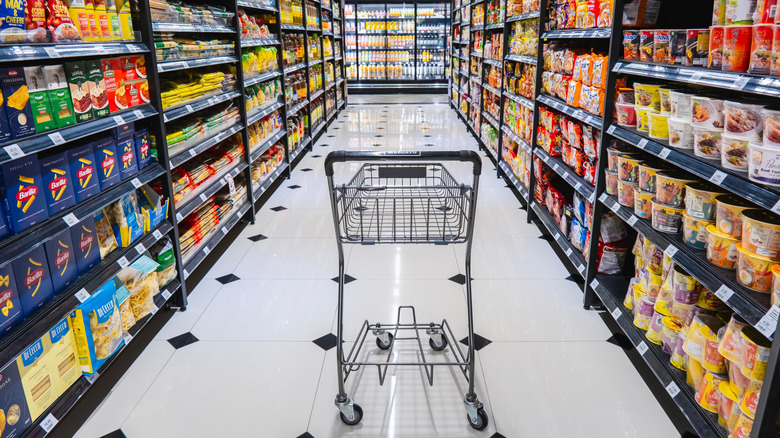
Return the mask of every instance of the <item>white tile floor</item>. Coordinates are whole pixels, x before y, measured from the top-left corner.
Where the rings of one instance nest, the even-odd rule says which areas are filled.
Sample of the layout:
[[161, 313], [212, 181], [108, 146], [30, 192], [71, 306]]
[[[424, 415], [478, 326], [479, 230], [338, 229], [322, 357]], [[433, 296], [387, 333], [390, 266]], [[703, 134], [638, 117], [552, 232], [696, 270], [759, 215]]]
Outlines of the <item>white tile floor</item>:
[[[569, 275], [535, 225], [528, 225], [516, 199], [485, 157], [479, 196], [473, 259], [475, 332], [493, 342], [477, 352], [475, 388], [489, 415], [489, 428], [479, 433], [468, 426], [462, 400], [467, 385], [461, 374], [445, 368], [437, 369], [433, 388], [428, 386], [421, 369], [392, 369], [381, 387], [374, 368], [365, 368], [349, 377], [346, 388], [366, 412], [360, 426], [343, 426], [333, 403], [337, 390], [335, 347], [326, 351], [311, 341], [336, 330], [336, 295], [337, 255], [322, 157], [333, 150], [475, 149], [476, 143], [450, 108], [441, 104], [416, 104], [446, 101], [440, 96], [353, 97], [351, 104], [262, 209], [255, 224], [247, 227], [191, 295], [188, 310], [174, 316], [78, 433], [78, 437], [99, 437], [119, 429], [129, 438], [150, 437], [382, 437], [508, 437], [671, 437], [679, 435], [620, 348], [604, 341], [611, 335], [596, 313], [582, 310], [582, 296], [576, 284], [564, 279]], [[464, 247], [400, 246], [346, 247], [347, 273], [357, 279], [345, 287], [345, 336], [350, 347], [363, 320], [393, 322], [398, 305], [414, 305], [421, 321], [438, 321], [446, 317], [459, 339], [466, 336], [465, 288], [447, 278], [463, 273]], [[188, 331], [200, 340], [176, 350], [166, 340]], [[371, 357], [383, 358], [370, 338], [363, 351]], [[224, 285], [215, 279], [232, 273], [241, 279]], [[450, 167], [459, 179], [469, 176], [468, 170], [456, 165]], [[259, 234], [269, 237], [256, 243], [247, 238]], [[343, 176], [355, 171], [355, 166], [344, 166]], [[414, 353], [404, 348], [400, 356], [414, 358]], [[269, 208], [282, 205], [288, 209], [275, 213]]]

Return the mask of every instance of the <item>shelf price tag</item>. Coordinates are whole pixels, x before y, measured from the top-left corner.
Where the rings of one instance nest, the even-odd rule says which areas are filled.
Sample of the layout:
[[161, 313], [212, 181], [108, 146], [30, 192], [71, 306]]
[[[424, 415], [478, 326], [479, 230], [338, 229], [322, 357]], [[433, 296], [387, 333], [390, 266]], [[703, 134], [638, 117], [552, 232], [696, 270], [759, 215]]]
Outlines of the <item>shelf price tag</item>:
[[577, 268], [578, 272], [582, 275], [585, 270], [585, 266], [583, 265], [579, 265]]
[[63, 221], [69, 226], [67, 227], [72, 227], [76, 225], [79, 221], [77, 217], [76, 217], [74, 213], [69, 213], [69, 214], [63, 217]]
[[676, 383], [674, 382], [670, 382], [665, 388], [668, 394], [673, 398], [678, 394], [680, 393], [680, 389]]
[[167, 289], [165, 289], [161, 294], [163, 298], [167, 301], [172, 295], [172, 293]]
[[158, 312], [159, 308], [155, 305], [153, 305], [150, 310], [150, 312], [153, 316], [154, 315]]
[[134, 110], [133, 112], [134, 116], [138, 119], [143, 119], [144, 117], [144, 115], [142, 111], [138, 110]]
[[129, 263], [125, 256], [122, 256], [117, 262], [122, 269], [124, 269], [128, 267], [129, 265]]
[[136, 246], [135, 248], [139, 254], [141, 254], [145, 252], [146, 250], [145, 244], [144, 246], [143, 243], [139, 242]]
[[614, 125], [609, 125], [611, 126], [607, 129], [607, 133], [611, 135], [614, 134], [615, 130], [616, 129]]
[[206, 202], [207, 198], [208, 199], [205, 194], [201, 193], [203, 194], [200, 194], [199, 199], [200, 197], [201, 202]]
[[56, 132], [48, 134], [48, 136], [52, 142], [56, 145], [58, 145], [62, 144], [66, 142], [62, 135], [58, 132]]
[[617, 320], [620, 316], [622, 313], [619, 307], [616, 307], [611, 313], [613, 319]]
[[226, 175], [227, 182], [229, 189], [230, 194], [233, 195], [237, 192], [236, 191], [234, 180], [232, 175], [228, 174], [229, 175]]
[[143, 49], [135, 45], [131, 44], [127, 46], [127, 49], [131, 52], [139, 52]]
[[637, 351], [641, 354], [639, 355], [644, 355], [648, 350], [649, 348], [647, 344], [643, 341], [641, 341], [639, 345], [636, 346]]
[[621, 205], [617, 202], [613, 202], [612, 206], [610, 208], [613, 212], [617, 214], [621, 207]]
[[193, 110], [192, 106], [188, 104], [189, 105], [185, 105], [185, 107], [188, 113], [192, 113], [193, 111]]
[[571, 255], [573, 252], [572, 248], [567, 248], [565, 252], [565, 253], [567, 257]]
[[131, 180], [131, 184], [137, 189], [139, 188], [143, 185], [141, 182], [138, 178], [134, 178]]
[[94, 372], [93, 374], [85, 376], [86, 380], [90, 383], [91, 386], [96, 381], [100, 374], [98, 372]]
[[177, 212], [176, 217], [177, 222], [181, 222], [183, 219], [183, 218], [182, 214]]
[[575, 185], [574, 189], [578, 192], [581, 187], [583, 185], [579, 182], [578, 181]]
[[86, 289], [82, 288], [82, 289], [78, 291], [75, 295], [76, 298], [82, 303], [86, 301], [90, 296], [90, 294]]
[[778, 318], [780, 315], [780, 308], [774, 304], [769, 310], [758, 322], [755, 326], [764, 336], [771, 340], [775, 331], [777, 326]]
[[56, 47], [44, 47], [44, 50], [50, 58], [57, 58], [61, 57], [61, 55], [57, 49]]
[[665, 159], [668, 157], [671, 152], [671, 150], [667, 148], [663, 148], [659, 155], [660, 158]]
[[604, 204], [607, 198], [607, 195], [604, 191], [599, 197], [599, 201], [603, 202]]
[[665, 255], [671, 258], [673, 258], [675, 254], [676, 254], [678, 250], [676, 246], [669, 244], [671, 245], [668, 245], [664, 252]]
[[224, 236], [225, 235], [229, 232], [228, 231], [227, 227], [223, 227], [221, 230]]
[[723, 284], [715, 293], [716, 296], [724, 302], [728, 302], [729, 298], [733, 295], [734, 291]]
[[53, 428], [58, 424], [58, 421], [51, 412], [40, 422], [40, 426], [47, 434], [50, 433]]
[[153, 236], [156, 240], [160, 240], [162, 237], [162, 233], [158, 230], [154, 230], [153, 235]]
[[709, 179], [709, 181], [715, 184], [720, 185], [725, 179], [727, 175], [726, 173], [719, 170], [718, 170], [713, 173], [713, 174]]
[[597, 279], [594, 279], [590, 284], [591, 288], [594, 289], [594, 290], [598, 288], [599, 284], [599, 283]]
[[26, 155], [18, 145], [19, 144], [11, 144], [13, 145], [5, 146], [4, 148], [5, 152], [9, 155], [12, 161], [13, 160], [20, 158]]
[[188, 278], [190, 274], [188, 270], [187, 269], [183, 269], [184, 279]]
[[190, 149], [189, 151], [189, 155], [192, 157], [193, 157], [197, 154], [195, 150], [196, 149]]
[[120, 115], [115, 115], [117, 116], [113, 116], [113, 118], [114, 122], [118, 125], [123, 125], [126, 123], [122, 116]]
[[744, 89], [747, 84], [749, 83], [750, 79], [750, 77], [746, 76], [740, 76], [733, 82], [732, 87], [738, 90], [740, 90]]
[[780, 200], [778, 200], [776, 204], [771, 208], [771, 211], [775, 213], [780, 214]]
[[632, 215], [627, 222], [629, 225], [630, 226], [634, 226], [638, 220], [636, 216]]
[[703, 73], [698, 71], [694, 73], [693, 74], [690, 79], [693, 82], [697, 82], [701, 80], [703, 76]]
[[648, 143], [648, 139], [644, 139], [644, 138], [638, 142], [637, 147], [641, 148], [639, 149], [644, 149]]
[[209, 255], [211, 251], [208, 247], [209, 246], [207, 246], [203, 248], [203, 253], [207, 256]]
[[129, 344], [133, 337], [131, 334], [127, 333], [123, 335], [123, 339], [125, 343], [125, 344]]

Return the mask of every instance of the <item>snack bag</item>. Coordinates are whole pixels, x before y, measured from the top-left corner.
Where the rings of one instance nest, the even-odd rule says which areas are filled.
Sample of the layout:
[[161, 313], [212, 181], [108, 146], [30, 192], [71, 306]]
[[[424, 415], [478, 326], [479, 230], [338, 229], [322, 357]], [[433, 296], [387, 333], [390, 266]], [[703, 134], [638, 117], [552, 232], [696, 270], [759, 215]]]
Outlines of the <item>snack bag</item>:
[[75, 310], [68, 316], [73, 329], [76, 346], [82, 371], [86, 374], [91, 374], [97, 371], [108, 358], [124, 344], [121, 319], [116, 300], [116, 286], [113, 279], [99, 288]]
[[78, 28], [72, 22], [68, 8], [62, 0], [46, 0], [46, 13], [47, 17], [46, 24], [48, 29], [52, 34], [54, 41], [76, 41], [81, 39]]
[[597, 27], [601, 28], [605, 28], [612, 27], [612, 19], [614, 4], [614, 0], [600, 0], [599, 5], [598, 17], [597, 22]]
[[44, 43], [48, 42], [48, 35], [46, 31], [46, 15], [44, 3], [44, 0], [27, 0], [26, 4], [24, 17], [26, 33], [26, 38], [27, 42], [40, 43]]
[[143, 255], [129, 266], [118, 273], [118, 277], [130, 292], [130, 306], [135, 320], [139, 320], [152, 312], [156, 311], [153, 299], [159, 291], [158, 279], [156, 269], [160, 266], [147, 256]]
[[158, 264], [157, 273], [158, 285], [160, 289], [164, 288], [171, 281], [175, 279], [177, 275], [175, 254], [174, 253], [174, 248], [171, 239], [166, 236], [150, 248], [150, 254]]
[[118, 245], [111, 226], [102, 209], [93, 216], [95, 223], [95, 230], [97, 234], [99, 247], [100, 251], [101, 259], [105, 259], [109, 253], [118, 248]]

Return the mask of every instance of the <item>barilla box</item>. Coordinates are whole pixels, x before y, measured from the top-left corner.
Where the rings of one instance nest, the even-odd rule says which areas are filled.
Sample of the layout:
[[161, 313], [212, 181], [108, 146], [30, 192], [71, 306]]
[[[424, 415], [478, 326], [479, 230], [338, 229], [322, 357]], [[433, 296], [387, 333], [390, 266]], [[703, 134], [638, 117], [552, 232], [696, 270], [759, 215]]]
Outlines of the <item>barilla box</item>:
[[123, 60], [126, 58], [113, 58], [111, 59], [103, 59], [102, 64], [104, 79], [108, 95], [109, 109], [112, 113], [126, 109], [128, 107], [126, 91], [124, 86], [125, 82], [124, 69]]
[[0, 202], [0, 239], [10, 234], [11, 231], [8, 225], [6, 216], [2, 202]]
[[70, 230], [64, 230], [59, 233], [44, 243], [53, 288], [55, 296], [61, 292], [69, 285], [75, 281], [79, 276], [74, 247]]
[[70, 387], [82, 374], [77, 358], [75, 342], [72, 329], [67, 317], [51, 328], [43, 338], [44, 344], [44, 348], [48, 348], [48, 365], [50, 369], [50, 374], [53, 379], [55, 391], [58, 396], [66, 392]]
[[113, 278], [103, 285], [68, 316], [73, 331], [78, 357], [82, 372], [86, 374], [91, 374], [99, 370], [103, 363], [108, 359], [124, 344], [121, 320], [118, 307], [116, 303], [116, 288]]
[[101, 261], [98, 242], [94, 220], [92, 216], [88, 216], [76, 225], [70, 228], [71, 236], [79, 275], [83, 275], [89, 271], [94, 265]]
[[168, 202], [146, 183], [136, 190], [139, 204], [144, 220], [144, 226], [145, 232], [149, 232], [153, 228], [160, 224], [167, 216]]
[[72, 104], [75, 114], [76, 123], [95, 119], [92, 108], [92, 101], [90, 95], [90, 89], [88, 81], [86, 68], [83, 61], [65, 62], [65, 71], [71, 98]]
[[30, 411], [27, 404], [21, 378], [18, 367], [17, 362], [12, 362], [0, 371], [0, 409], [3, 413], [5, 427], [0, 434], [0, 438], [15, 438], [20, 437], [31, 426], [32, 422]]
[[2, 188], [4, 192], [4, 207], [9, 224], [14, 233], [18, 233], [44, 220], [49, 217], [43, 193], [43, 186], [40, 174], [40, 166], [36, 155], [29, 155], [7, 163], [0, 164], [0, 171], [2, 175]]
[[14, 274], [16, 280], [23, 312], [25, 317], [29, 316], [45, 303], [49, 301], [54, 295], [50, 274], [43, 245], [38, 245], [31, 250], [14, 260], [13, 265]]
[[117, 155], [114, 137], [106, 137], [92, 143], [93, 150], [97, 166], [96, 168], [101, 189], [104, 190], [111, 186], [120, 182], [121, 178], [119, 172], [120, 164]]
[[5, 99], [2, 93], [2, 89], [0, 86], [0, 143], [11, 139], [10, 123], [7, 116], [7, 107]]
[[119, 170], [121, 179], [125, 180], [137, 174], [139, 170], [136, 154], [136, 150], [134, 142], [134, 123], [129, 123], [118, 127], [114, 129], [114, 136], [116, 143], [116, 149], [119, 156]]
[[48, 157], [40, 159], [40, 169], [43, 185], [44, 198], [46, 202], [49, 215], [53, 216], [66, 209], [76, 204], [76, 200], [74, 192], [74, 182], [70, 170], [67, 153], [63, 152]]
[[48, 358], [48, 350], [45, 348], [43, 340], [49, 335], [44, 335], [44, 338], [39, 339], [21, 353], [16, 361], [24, 392], [31, 418], [34, 421], [54, 403], [58, 396], [51, 373], [51, 368], [47, 365]]
[[23, 314], [18, 292], [18, 290], [12, 266], [12, 262], [8, 262], [4, 266], [0, 267], [0, 336], [6, 333], [17, 324], [23, 320]]
[[149, 132], [148, 128], [144, 128], [136, 131], [134, 135], [134, 140], [136, 151], [136, 155], [138, 162], [139, 171], [145, 168], [153, 163], [152, 154], [150, 143]]
[[58, 129], [76, 124], [76, 119], [63, 65], [52, 65], [43, 67], [44, 76], [47, 83], [47, 91], [53, 115], [54, 115]]
[[39, 66], [24, 67], [25, 80], [29, 91], [31, 110], [36, 132], [40, 133], [52, 130], [57, 128], [57, 124], [53, 113], [48, 95], [47, 85], [44, 76], [43, 68]]
[[117, 223], [112, 219], [115, 215], [107, 215], [112, 226], [112, 230], [120, 247], [126, 247], [130, 245], [144, 234], [145, 227], [144, 223], [139, 223], [138, 211], [136, 210], [137, 206], [137, 196], [135, 200], [131, 193], [124, 193], [112, 206], [104, 208], [104, 212], [111, 208], [119, 210], [126, 219], [123, 223]]
[[87, 77], [90, 88], [90, 96], [94, 113], [96, 118], [100, 118], [108, 116], [110, 112], [108, 100], [108, 95], [104, 79], [102, 63], [99, 59], [93, 60], [85, 61], [85, 67], [87, 71]]
[[91, 142], [87, 144], [72, 148], [67, 151], [67, 155], [72, 178], [74, 182], [74, 192], [76, 200], [79, 203], [100, 192], [101, 188], [99, 183], [98, 166]]
[[23, 69], [20, 67], [0, 69], [0, 84], [5, 99], [6, 111], [12, 138], [17, 139], [32, 135], [36, 133], [31, 110], [30, 99], [30, 94], [26, 83]]

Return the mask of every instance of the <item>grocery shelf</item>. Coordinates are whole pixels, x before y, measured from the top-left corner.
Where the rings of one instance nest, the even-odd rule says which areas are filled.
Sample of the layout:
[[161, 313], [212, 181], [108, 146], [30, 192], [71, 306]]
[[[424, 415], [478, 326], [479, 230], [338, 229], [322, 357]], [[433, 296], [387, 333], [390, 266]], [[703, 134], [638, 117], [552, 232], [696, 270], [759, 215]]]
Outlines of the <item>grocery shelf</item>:
[[524, 97], [510, 92], [504, 91], [503, 95], [516, 102], [534, 111], [534, 103], [530, 100]]
[[324, 61], [321, 59], [315, 59], [317, 60], [310, 61], [308, 64], [309, 67], [313, 67], [314, 66], [322, 63]]
[[213, 196], [228, 183], [227, 177], [234, 178], [246, 169], [249, 165], [244, 161], [238, 161], [230, 167], [221, 171], [207, 180], [194, 191], [185, 197], [186, 201], [176, 204], [176, 220], [177, 224], [183, 221], [189, 215], [196, 210], [211, 197]]
[[0, 46], [0, 63], [26, 61], [47, 60], [65, 58], [83, 57], [124, 55], [129, 54], [143, 54], [149, 52], [147, 46], [141, 42], [117, 42], [91, 43], [80, 42], [71, 44], [49, 44], [12, 46], [8, 45]]
[[506, 162], [501, 159], [498, 163], [499, 167], [507, 178], [521, 195], [523, 199], [527, 204], [528, 200], [528, 191]]
[[107, 117], [74, 125], [64, 128], [9, 141], [0, 145], [0, 163], [8, 162], [26, 155], [43, 151], [53, 147], [104, 132], [127, 123], [147, 118], [158, 114], [152, 105], [146, 104], [115, 113]]
[[237, 91], [230, 91], [223, 93], [201, 98], [182, 105], [178, 105], [173, 108], [165, 110], [163, 116], [165, 122], [173, 121], [184, 116], [218, 104], [224, 102], [234, 99], [242, 94]]
[[520, 55], [510, 54], [505, 56], [505, 60], [520, 62], [532, 65], [537, 65], [537, 59], [534, 57], [529, 56], [525, 55]]
[[157, 63], [157, 69], [159, 73], [163, 73], [185, 69], [194, 68], [238, 62], [237, 58], [230, 56], [221, 56], [217, 57], [177, 61], [165, 61]]
[[484, 110], [482, 110], [482, 114], [485, 119], [495, 128], [498, 130], [500, 128], [500, 124], [498, 122], [491, 114]]
[[279, 96], [276, 102], [256, 112], [251, 114], [247, 114], [247, 127], [255, 123], [260, 120], [264, 117], [283, 107], [285, 103], [281, 100], [278, 100], [283, 96]]
[[287, 74], [303, 69], [307, 66], [305, 62], [301, 62], [301, 63], [291, 66], [284, 68], [284, 73]]
[[335, 82], [333, 80], [325, 85], [325, 89], [326, 91], [330, 89], [335, 86]]
[[340, 61], [344, 58], [340, 56], [338, 56], [334, 58], [336, 62], [337, 61]]
[[470, 73], [466, 70], [460, 69], [462, 70], [459, 70], [461, 76], [469, 77], [470, 75]]
[[483, 25], [475, 25], [471, 27], [471, 31], [480, 31], [485, 29], [485, 26]]
[[573, 107], [554, 97], [546, 95], [538, 95], [537, 101], [561, 112], [577, 119], [589, 125], [602, 130], [603, 123], [603, 119], [579, 108]]
[[481, 86], [481, 77], [477, 75], [469, 75], [470, 80], [475, 81]]
[[283, 162], [276, 167], [261, 183], [254, 185], [252, 190], [253, 194], [253, 201], [256, 202], [270, 187], [289, 166], [288, 162]]
[[464, 44], [468, 44], [468, 41], [460, 40], [453, 40], [454, 45], [455, 44], [459, 44], [463, 45]]
[[669, 147], [641, 135], [636, 131], [631, 130], [612, 124], [607, 130], [608, 134], [620, 139], [691, 173], [715, 184], [733, 193], [775, 213], [780, 213], [780, 193], [765, 186], [751, 182], [741, 174], [721, 167], [718, 162], [706, 162], [693, 155], [692, 151]]
[[473, 51], [470, 53], [470, 57], [471, 56], [479, 58], [483, 58], [483, 54], [475, 51]]
[[247, 78], [244, 81], [244, 86], [247, 87], [259, 83], [272, 79], [281, 75], [282, 73], [277, 70], [274, 71], [262, 73], [258, 75]]
[[324, 93], [324, 90], [322, 89], [316, 91], [312, 91], [312, 93], [309, 99], [310, 104], [312, 102]]
[[599, 198], [600, 202], [610, 209], [629, 225], [645, 236], [700, 282], [707, 289], [715, 292], [719, 298], [750, 324], [756, 326], [769, 309], [769, 295], [760, 293], [742, 286], [735, 277], [735, 271], [718, 268], [706, 259], [706, 251], [694, 249], [683, 242], [680, 235], [673, 235], [660, 232], [654, 229], [650, 221], [639, 218], [633, 214], [633, 209], [619, 205], [615, 197], [603, 193]]
[[327, 31], [323, 31], [322, 34], [324, 36], [330, 36], [332, 37], [334, 35], [333, 32]]
[[482, 86], [485, 89], [489, 91], [495, 95], [499, 97], [501, 96], [501, 92], [499, 89], [492, 86], [487, 83], [483, 83]]
[[237, 2], [238, 6], [254, 9], [274, 12], [278, 12], [278, 8], [274, 7], [273, 5], [269, 5], [260, 3], [243, 0], [240, 0]]
[[488, 58], [484, 58], [483, 62], [486, 64], [493, 65], [493, 66], [502, 67], [502, 61]]
[[312, 32], [321, 32], [321, 28], [309, 26], [307, 26], [306, 29], [307, 31]]
[[333, 55], [329, 55], [324, 57], [324, 61], [332, 61], [334, 60], [334, 56]]
[[246, 201], [240, 206], [235, 208], [230, 212], [228, 217], [223, 220], [198, 247], [197, 249], [193, 249], [188, 255], [189, 257], [184, 263], [183, 275], [185, 279], [196, 269], [217, 245], [221, 242], [224, 237], [239, 221], [249, 210], [252, 206], [251, 202]]
[[314, 138], [325, 126], [325, 121], [323, 121], [318, 124], [318, 125], [313, 128], [312, 127], [311, 137]]
[[752, 75], [742, 72], [732, 72], [716, 70], [711, 70], [701, 67], [685, 67], [677, 65], [660, 64], [637, 61], [620, 60], [615, 65], [612, 72], [624, 74], [654, 78], [683, 83], [706, 86], [736, 91], [776, 97], [780, 96], [780, 78], [769, 76]]
[[531, 146], [512, 130], [508, 125], [504, 124], [501, 129], [506, 134], [514, 141], [523, 149], [529, 153], [533, 152]]
[[288, 30], [299, 31], [303, 32], [307, 29], [303, 26], [299, 25], [287, 24], [281, 24], [280, 27], [283, 30]]
[[282, 43], [276, 38], [260, 38], [258, 39], [241, 40], [241, 47], [246, 48], [260, 46], [278, 45]]
[[235, 29], [229, 26], [211, 25], [205, 25], [190, 23], [177, 23], [155, 22], [151, 24], [153, 32], [181, 32], [204, 33], [236, 33]]
[[218, 144], [232, 135], [243, 130], [244, 126], [240, 123], [236, 123], [230, 127], [214, 133], [209, 137], [197, 144], [189, 148], [179, 151], [169, 159], [170, 170], [177, 167], [188, 161], [192, 158]]
[[305, 135], [299, 146], [295, 150], [290, 153], [290, 157], [289, 161], [291, 165], [296, 159], [306, 148], [311, 141], [312, 138], [308, 135]]
[[289, 108], [287, 112], [288, 116], [296, 113], [302, 109], [309, 103], [309, 99], [303, 98], [300, 102]]
[[579, 193], [591, 202], [595, 201], [594, 193], [595, 187], [583, 178], [575, 174], [574, 171], [559, 158], [550, 156], [544, 149], [536, 147], [533, 151], [535, 155], [542, 159], [545, 163], [565, 181], [569, 184]]
[[590, 29], [559, 30], [547, 31], [542, 35], [542, 39], [574, 39], [578, 38], [589, 39], [609, 39], [611, 36], [611, 28], [594, 28]]
[[284, 129], [280, 129], [276, 132], [268, 136], [260, 141], [260, 146], [257, 146], [254, 150], [250, 151], [250, 163], [256, 161], [259, 157], [279, 140], [287, 134], [287, 131]]
[[496, 23], [494, 24], [490, 24], [485, 26], [484, 29], [488, 30], [492, 30], [497, 29], [503, 30], [504, 26], [504, 24], [502, 23]]
[[525, 20], [534, 18], [538, 18], [540, 16], [540, 12], [538, 11], [534, 11], [536, 12], [533, 12], [507, 17], [505, 21], [508, 22], [512, 22], [521, 20]]
[[546, 208], [541, 206], [535, 199], [531, 199], [530, 204], [536, 215], [540, 220], [558, 245], [578, 272], [583, 276], [587, 265], [587, 264], [581, 252], [573, 246], [566, 236], [563, 235], [552, 217]]

